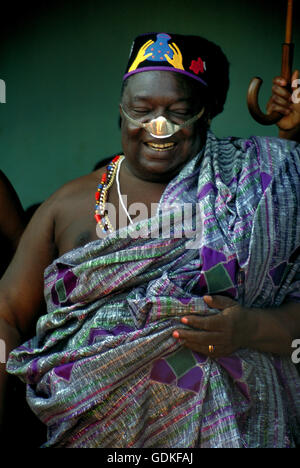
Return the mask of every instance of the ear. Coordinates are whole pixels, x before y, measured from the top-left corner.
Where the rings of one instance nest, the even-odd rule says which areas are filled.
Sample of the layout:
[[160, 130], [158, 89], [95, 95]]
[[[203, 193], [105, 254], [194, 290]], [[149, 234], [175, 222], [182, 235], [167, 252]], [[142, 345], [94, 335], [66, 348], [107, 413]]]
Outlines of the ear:
[[119, 116], [118, 125], [120, 129], [121, 129], [123, 118], [121, 107], [121, 102], [119, 105]]
[[200, 121], [200, 126], [204, 127], [203, 126], [203, 125], [209, 128], [211, 124], [211, 113], [209, 107], [206, 107], [205, 105], [204, 111], [199, 121]]
[[205, 121], [208, 128], [211, 126], [212, 117], [211, 116], [211, 112], [209, 106], [207, 106], [206, 108], [205, 106], [205, 111], [203, 117], [203, 118]]

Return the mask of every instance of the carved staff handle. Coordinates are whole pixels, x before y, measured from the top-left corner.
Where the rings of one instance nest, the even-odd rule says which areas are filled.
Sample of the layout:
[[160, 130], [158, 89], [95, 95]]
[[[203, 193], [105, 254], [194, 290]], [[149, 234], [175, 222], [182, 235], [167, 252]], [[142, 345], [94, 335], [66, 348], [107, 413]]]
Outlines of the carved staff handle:
[[[251, 80], [248, 90], [247, 100], [249, 112], [257, 122], [263, 125], [271, 125], [277, 123], [282, 118], [282, 114], [273, 111], [271, 114], [264, 114], [261, 110], [258, 103], [258, 95], [263, 81], [260, 77], [256, 77]], [[286, 24], [286, 29], [285, 42], [282, 46], [282, 53], [281, 76], [290, 84], [292, 69], [294, 48], [294, 44], [292, 42], [292, 26], [293, 4], [293, 0], [288, 0], [288, 4]]]

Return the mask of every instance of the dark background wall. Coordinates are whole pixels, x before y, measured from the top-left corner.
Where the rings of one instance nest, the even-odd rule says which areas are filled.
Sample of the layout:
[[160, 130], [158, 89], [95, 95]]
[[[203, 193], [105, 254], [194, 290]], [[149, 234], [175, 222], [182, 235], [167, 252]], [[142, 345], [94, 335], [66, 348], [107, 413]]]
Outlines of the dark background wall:
[[[120, 136], [118, 126], [118, 105], [122, 75], [125, 68], [132, 39], [138, 34], [150, 31], [161, 31], [196, 34], [202, 35], [222, 46], [231, 63], [231, 86], [224, 113], [215, 119], [213, 129], [218, 136], [277, 135], [277, 128], [259, 126], [249, 116], [245, 98], [250, 78], [259, 74], [264, 80], [261, 101], [263, 107], [270, 94], [272, 77], [280, 73], [281, 44], [284, 40], [286, 1], [238, 0], [175, 0], [168, 2], [154, 0], [150, 2], [117, 0], [103, 2], [99, 0], [71, 1], [52, 1], [45, 2], [26, 1], [21, 4], [11, 2], [5, 11], [1, 5], [0, 58], [0, 78], [6, 81], [6, 104], [0, 104], [0, 167], [12, 181], [25, 208], [34, 203], [43, 200], [65, 182], [93, 170], [94, 163], [120, 150]], [[299, 1], [296, 0], [294, 17], [295, 67], [300, 68], [300, 22]]]

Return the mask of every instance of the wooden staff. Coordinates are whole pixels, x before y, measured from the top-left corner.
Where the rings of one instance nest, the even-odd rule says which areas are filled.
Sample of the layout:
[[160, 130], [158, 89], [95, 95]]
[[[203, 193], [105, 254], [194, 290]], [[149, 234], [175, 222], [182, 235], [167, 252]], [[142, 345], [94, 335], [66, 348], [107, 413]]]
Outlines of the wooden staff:
[[[270, 114], [264, 114], [261, 110], [258, 103], [258, 94], [263, 81], [260, 77], [256, 77], [251, 80], [248, 90], [247, 100], [249, 111], [253, 118], [259, 123], [263, 125], [272, 125], [279, 121], [284, 116], [280, 113], [274, 111]], [[282, 53], [281, 76], [288, 82], [288, 86], [290, 85], [292, 69], [294, 46], [292, 42], [292, 28], [293, 6], [293, 0], [288, 0], [285, 41], [282, 46]]]

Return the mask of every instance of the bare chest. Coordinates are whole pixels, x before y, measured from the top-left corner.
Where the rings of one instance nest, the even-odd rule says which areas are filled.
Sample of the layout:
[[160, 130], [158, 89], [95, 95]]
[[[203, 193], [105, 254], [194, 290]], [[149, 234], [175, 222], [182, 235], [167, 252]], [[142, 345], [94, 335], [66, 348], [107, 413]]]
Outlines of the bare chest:
[[[107, 232], [104, 231], [102, 224], [98, 224], [94, 218], [95, 210], [95, 193], [98, 185], [92, 183], [80, 190], [67, 200], [60, 208], [55, 224], [55, 243], [59, 257], [67, 252], [99, 239], [107, 236]], [[117, 230], [129, 225], [129, 223], [146, 219], [154, 215], [164, 188], [155, 186], [151, 189], [148, 184], [139, 183], [135, 184], [124, 183], [118, 187], [115, 180], [107, 193], [105, 208], [106, 214], [113, 230]]]

